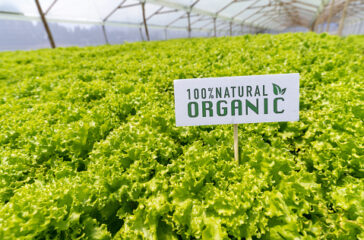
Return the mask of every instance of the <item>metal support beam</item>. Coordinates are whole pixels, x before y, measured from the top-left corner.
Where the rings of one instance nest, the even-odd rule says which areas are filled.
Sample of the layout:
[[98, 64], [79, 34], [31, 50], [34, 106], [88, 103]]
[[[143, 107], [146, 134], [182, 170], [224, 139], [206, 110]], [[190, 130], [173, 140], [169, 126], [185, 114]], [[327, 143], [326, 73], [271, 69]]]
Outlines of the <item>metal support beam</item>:
[[190, 17], [190, 13], [188, 10], [187, 15], [188, 25], [187, 29], [188, 33], [188, 38], [191, 38], [191, 24]]
[[180, 11], [176, 9], [172, 9], [174, 10], [170, 10], [162, 11], [158, 12], [158, 15], [172, 13]]
[[198, 3], [199, 3], [200, 0], [197, 0], [190, 5], [190, 9], [191, 11], [193, 7]]
[[105, 24], [102, 24], [102, 29], [105, 41], [105, 42], [108, 46], [110, 44], [106, 33]]
[[135, 3], [133, 4], [125, 5], [119, 8], [124, 8], [122, 9], [133, 7], [140, 5], [140, 3]]
[[144, 26], [146, 35], [147, 41], [150, 41], [150, 38], [148, 28], [146, 19], [145, 6], [145, 2], [142, 2], [141, 4], [143, 19]]
[[331, 21], [332, 17], [333, 9], [335, 4], [335, 0], [332, 0], [330, 7], [329, 14], [327, 21], [326, 32], [329, 32], [330, 28]]
[[227, 4], [216, 12], [216, 15], [219, 14], [230, 6], [234, 3], [235, 3], [235, 0], [233, 0]]
[[173, 20], [173, 21], [169, 23], [164, 27], [168, 28], [174, 23], [178, 21], [183, 18], [184, 14], [179, 17]]
[[[310, 15], [315, 15], [316, 13], [315, 11], [309, 10], [305, 8], [299, 7], [296, 8], [299, 13]], [[291, 5], [294, 6], [294, 4]]]
[[319, 24], [319, 20], [320, 20], [318, 16], [313, 23], [311, 25], [310, 30], [314, 32], [316, 32], [318, 24]]
[[111, 11], [103, 20], [103, 22], [106, 22], [120, 7], [121, 9], [121, 6], [128, 0], [123, 0], [120, 4]]
[[358, 22], [354, 25], [356, 25], [355, 28], [356, 26], [355, 34], [357, 34], [357, 36], [360, 32], [360, 22]]
[[230, 22], [229, 25], [229, 35], [232, 36], [232, 22]]
[[[191, 14], [194, 13], [203, 16], [208, 16], [212, 18], [216, 17], [219, 21], [220, 20], [228, 22], [232, 21], [234, 23], [239, 24], [243, 23], [240, 19], [236, 19], [233, 17], [228, 17], [220, 14], [216, 15], [216, 12], [207, 11], [203, 9], [197, 7], [193, 7], [193, 9], [188, 8], [190, 7], [181, 3], [177, 3], [177, 1], [167, 0], [143, 0], [149, 3], [153, 3], [155, 4], [164, 6], [169, 8], [178, 9], [186, 12], [190, 9], [191, 13]], [[244, 2], [249, 0], [237, 0], [234, 2]], [[250, 26], [254, 26], [254, 22], [250, 22], [249, 24]], [[255, 2], [257, 3], [262, 0], [256, 0]], [[247, 9], [244, 9], [240, 14], [244, 11]], [[194, 1], [197, 2], [197, 1], [198, 0]], [[198, 6], [198, 4], [195, 5]]]
[[205, 16], [203, 16], [191, 22], [191, 26], [194, 24], [200, 22], [198, 23], [206, 21], [210, 21], [210, 18]]
[[258, 3], [260, 1], [258, 0], [255, 1], [246, 8], [234, 15], [233, 18], [235, 18], [242, 14], [243, 13], [251, 7]]
[[350, 0], [346, 0], [345, 3], [344, 7], [340, 21], [340, 22], [337, 34], [340, 36], [342, 35], [342, 33], [344, 25], [347, 12], [348, 6], [350, 2]]
[[[267, 14], [263, 16], [258, 20], [256, 22], [256, 24], [260, 25], [259, 24], [263, 25], [269, 22], [273, 22], [274, 21], [273, 17], [279, 17], [275, 15], [272, 16], [271, 14]], [[281, 17], [283, 16], [278, 16]]]
[[47, 22], [40, 5], [39, 0], [35, 0], [36, 5], [42, 21], [45, 29], [48, 36], [49, 41], [52, 48], [56, 48], [56, 46], [51, 32]]
[[54, 0], [48, 8], [44, 13], [45, 17], [49, 12], [57, 2], [59, 0]]
[[[120, 4], [109, 13], [102, 21], [102, 29], [105, 41], [106, 44], [110, 44], [108, 39], [105, 27], [105, 22], [119, 9], [120, 9], [127, 0], [123, 0]], [[58, 0], [54, 0], [56, 1]]]
[[318, 33], [322, 33], [324, 29], [324, 19], [319, 26]]
[[[257, 11], [255, 11], [247, 17], [242, 20], [243, 24], [244, 23], [249, 19], [254, 16], [255, 16], [259, 13], [264, 9], [264, 7], [260, 7]], [[256, 2], [253, 3], [253, 4], [254, 5]], [[235, 15], [234, 18], [236, 17]]]
[[216, 17], [214, 17], [213, 20], [213, 27], [214, 33], [214, 37], [217, 37], [216, 28]]
[[142, 32], [142, 28], [140, 25], [139, 30], [142, 42], [143, 40], [144, 42], [144, 37]]
[[[315, 31], [319, 23], [320, 20], [321, 22], [322, 14], [322, 13], [325, 9], [328, 3], [329, 2], [321, 1], [325, 4], [322, 5], [322, 9], [319, 9], [316, 16], [313, 20], [311, 24], [310, 25], [310, 29], [311, 31]], [[298, 2], [302, 3], [301, 1]]]
[[146, 18], [146, 20], [150, 20], [153, 16], [158, 15], [164, 7], [165, 6], [161, 6], [160, 8], [156, 10], [156, 11]]
[[[283, 2], [280, 0], [278, 0], [280, 4], [280, 7], [283, 7], [287, 15], [290, 19], [290, 21], [292, 25], [295, 24], [301, 24], [301, 18], [299, 14], [292, 15], [294, 14], [291, 13], [295, 11], [292, 10], [296, 10], [294, 9], [296, 8], [289, 3]], [[288, 10], [287, 5], [291, 6], [291, 9], [289, 9]]]

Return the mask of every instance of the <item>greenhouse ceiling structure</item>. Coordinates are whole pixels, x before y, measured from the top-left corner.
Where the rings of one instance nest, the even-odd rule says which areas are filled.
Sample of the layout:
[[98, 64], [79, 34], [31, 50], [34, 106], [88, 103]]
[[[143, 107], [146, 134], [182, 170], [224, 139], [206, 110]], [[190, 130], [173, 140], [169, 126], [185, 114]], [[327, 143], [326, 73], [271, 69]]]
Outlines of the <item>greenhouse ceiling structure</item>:
[[0, 18], [24, 20], [37, 20], [42, 19], [52, 46], [55, 45], [47, 22], [63, 22], [101, 25], [105, 39], [108, 43], [107, 26], [126, 26], [139, 28], [141, 34], [148, 40], [150, 39], [149, 32], [152, 27], [166, 30], [185, 30], [190, 38], [192, 32], [203, 32], [211, 36], [216, 36], [218, 32], [225, 32], [231, 35], [236, 34], [265, 32], [278, 33], [290, 27], [300, 26], [315, 31], [330, 31], [330, 26], [335, 22], [338, 26], [337, 31], [340, 35], [345, 23], [362, 21], [364, 17], [364, 0], [139, 0], [56, 0], [19, 0], [15, 1], [5, 0], [0, 0]]

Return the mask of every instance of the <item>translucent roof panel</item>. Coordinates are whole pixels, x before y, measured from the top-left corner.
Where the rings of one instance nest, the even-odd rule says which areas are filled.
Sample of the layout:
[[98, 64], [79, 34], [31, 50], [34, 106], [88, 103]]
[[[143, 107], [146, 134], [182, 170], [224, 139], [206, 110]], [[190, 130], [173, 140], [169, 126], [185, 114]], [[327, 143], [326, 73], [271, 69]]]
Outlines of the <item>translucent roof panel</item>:
[[187, 14], [182, 14], [181, 16], [171, 22], [169, 26], [177, 27], [179, 28], [183, 28], [187, 26], [187, 20], [188, 22], [186, 15]]
[[211, 12], [216, 12], [218, 11], [226, 5], [232, 1], [230, 0], [226, 1], [222, 0], [201, 0], [193, 7], [201, 9], [207, 9]]
[[204, 19], [200, 20], [197, 22], [192, 24], [192, 28], [211, 28], [213, 24], [213, 20], [210, 18], [208, 19]]
[[[90, 1], [96, 8], [96, 10], [101, 18], [102, 19], [104, 19], [122, 3], [122, 1], [120, 0], [97, 0], [90, 0]], [[138, 3], [138, 1], [128, 0], [123, 3], [124, 7], [126, 5]], [[57, 1], [61, 1], [63, 0], [59, 0]]]
[[183, 11], [165, 7], [164, 6], [161, 10], [160, 7], [156, 12], [147, 15], [147, 18], [148, 24], [161, 25], [166, 25], [171, 22], [185, 14]]
[[[137, 3], [132, 3], [134, 4], [128, 4], [123, 6], [125, 7], [120, 8], [113, 13], [108, 19], [108, 21], [117, 22], [127, 23], [136, 24], [141, 24], [143, 20], [141, 6]], [[133, 5], [136, 4], [138, 5]]]
[[232, 4], [221, 12], [222, 15], [229, 16], [234, 16], [242, 12], [245, 12], [243, 11], [247, 9], [246, 8], [253, 5], [255, 3], [250, 1], [249, 1], [246, 1], [242, 2], [237, 2]]
[[[151, 27], [162, 28], [188, 29], [188, 22], [192, 23], [190, 28], [209, 32], [214, 29], [213, 19], [216, 18], [216, 26], [220, 29], [224, 28], [230, 31], [229, 22], [238, 25], [244, 25], [258, 31], [265, 30], [271, 30], [280, 31], [286, 28], [299, 25], [307, 28], [311, 26], [320, 14], [328, 11], [330, 0], [39, 0], [47, 19], [53, 21], [57, 21], [104, 24], [107, 25], [133, 25], [140, 26], [144, 24], [142, 10], [142, 6], [145, 2], [145, 11], [146, 21]], [[34, 0], [0, 0], [0, 15], [10, 11], [12, 13], [17, 12], [35, 18], [39, 16]], [[352, 7], [349, 11], [348, 20], [360, 18], [360, 10], [354, 11]], [[344, 0], [335, 0], [335, 9], [342, 8]], [[363, 5], [363, 0], [351, 0], [350, 5], [358, 4]], [[338, 13], [334, 12], [333, 21], [338, 21]], [[188, 19], [188, 12], [190, 12], [190, 22]], [[232, 31], [236, 31], [234, 27]]]
[[196, 0], [174, 0], [173, 2], [183, 5], [187, 6], [191, 6]]
[[38, 11], [35, 4], [34, 5], [34, 1], [30, 0], [18, 0], [14, 1], [6, 0], [0, 0], [0, 11], [17, 13], [21, 13], [27, 16], [38, 16]]
[[[62, 19], [72, 20], [93, 21], [99, 21], [102, 19], [97, 10], [97, 8], [93, 3], [93, 1], [85, 0], [77, 0], [78, 3], [76, 5], [74, 0], [58, 0], [56, 4], [53, 5], [52, 9], [48, 12], [47, 16], [51, 18]], [[46, 10], [45, 8], [44, 11]]]

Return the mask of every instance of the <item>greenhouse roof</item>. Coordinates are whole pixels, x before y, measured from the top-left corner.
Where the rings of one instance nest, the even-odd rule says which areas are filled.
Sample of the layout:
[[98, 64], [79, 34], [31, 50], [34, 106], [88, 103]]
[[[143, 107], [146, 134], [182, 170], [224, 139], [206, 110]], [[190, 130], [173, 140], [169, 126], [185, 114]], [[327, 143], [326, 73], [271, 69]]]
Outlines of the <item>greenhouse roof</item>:
[[[335, 10], [341, 8], [346, 1], [362, 5], [364, 0], [331, 0], [332, 4], [327, 0], [139, 0], [104, 0], [100, 1], [94, 0], [38, 0], [48, 21], [55, 21], [79, 23], [87, 23], [107, 25], [129, 25], [142, 27], [145, 20], [149, 27], [169, 29], [182, 29], [190, 31], [203, 31], [210, 32], [222, 30], [233, 32], [244, 27], [253, 28], [257, 30], [270, 30], [281, 31], [288, 27], [297, 26], [312, 27], [318, 17], [328, 8]], [[33, 0], [19, 0], [15, 1], [5, 0], [0, 0], [0, 17], [35, 19], [40, 17], [36, 5]], [[361, 10], [355, 10], [355, 4], [350, 13], [361, 17]], [[335, 13], [332, 18], [335, 19]]]

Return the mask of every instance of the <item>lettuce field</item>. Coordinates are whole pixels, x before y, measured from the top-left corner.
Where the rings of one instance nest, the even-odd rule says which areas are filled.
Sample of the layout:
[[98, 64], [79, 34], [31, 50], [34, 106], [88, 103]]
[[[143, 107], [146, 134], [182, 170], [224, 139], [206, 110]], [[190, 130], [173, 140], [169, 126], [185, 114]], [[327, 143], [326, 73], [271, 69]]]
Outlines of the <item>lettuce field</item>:
[[[0, 53], [0, 239], [156, 239], [160, 240], [199, 239], [364, 239], [364, 90], [364, 36], [337, 37], [324, 34], [292, 34], [244, 36], [230, 38], [188, 39], [81, 48], [77, 47]], [[240, 163], [234, 162], [233, 143], [233, 129], [232, 125], [189, 127], [175, 127], [173, 79], [269, 74], [300, 73], [300, 122], [245, 124], [239, 125]]]

